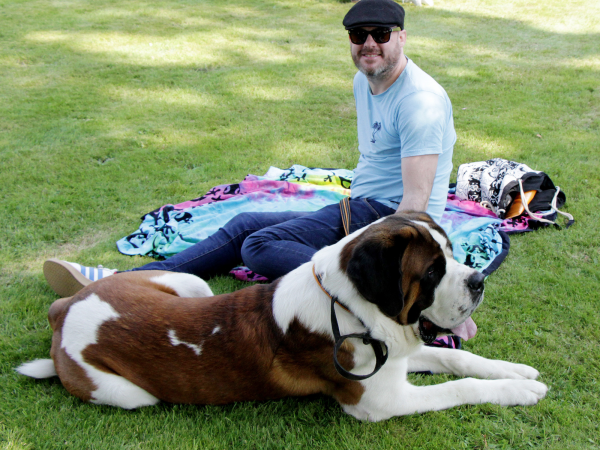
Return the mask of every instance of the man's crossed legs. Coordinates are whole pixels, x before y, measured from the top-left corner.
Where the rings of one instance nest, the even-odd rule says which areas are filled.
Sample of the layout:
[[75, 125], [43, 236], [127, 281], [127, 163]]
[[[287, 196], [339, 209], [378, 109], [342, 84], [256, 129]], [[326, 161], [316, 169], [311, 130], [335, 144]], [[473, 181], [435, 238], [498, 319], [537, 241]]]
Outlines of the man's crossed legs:
[[[339, 204], [333, 204], [314, 212], [275, 212], [265, 213], [255, 212], [239, 214], [208, 238], [165, 260], [153, 262], [131, 270], [162, 270], [194, 274], [205, 279], [215, 275], [225, 274], [241, 261], [253, 271], [273, 280], [284, 275], [312, 258], [319, 249], [337, 242], [345, 235], [343, 227]], [[115, 272], [104, 269], [95, 269], [59, 260], [47, 260], [44, 265], [44, 273], [48, 282], [55, 292], [64, 297], [71, 296], [86, 285]], [[363, 227], [382, 217], [393, 214], [394, 210], [374, 200], [358, 199], [351, 199], [351, 232]]]

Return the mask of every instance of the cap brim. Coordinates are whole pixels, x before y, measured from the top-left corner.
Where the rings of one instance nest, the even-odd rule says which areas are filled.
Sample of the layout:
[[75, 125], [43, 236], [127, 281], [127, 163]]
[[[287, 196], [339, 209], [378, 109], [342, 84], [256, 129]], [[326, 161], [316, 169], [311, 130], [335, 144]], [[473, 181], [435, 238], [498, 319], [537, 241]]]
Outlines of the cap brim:
[[393, 28], [398, 27], [402, 28], [400, 25], [396, 24], [391, 24], [371, 23], [360, 23], [362, 24], [358, 24], [350, 26], [346, 26], [345, 29], [348, 30], [355, 28], [368, 27], [382, 27]]

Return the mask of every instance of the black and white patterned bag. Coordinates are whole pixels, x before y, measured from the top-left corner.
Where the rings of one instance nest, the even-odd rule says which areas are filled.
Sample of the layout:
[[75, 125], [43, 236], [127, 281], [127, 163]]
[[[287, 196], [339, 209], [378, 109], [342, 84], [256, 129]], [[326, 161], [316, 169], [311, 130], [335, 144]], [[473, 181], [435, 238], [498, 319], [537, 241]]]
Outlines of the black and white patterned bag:
[[566, 203], [566, 196], [552, 181], [548, 175], [543, 172], [534, 170], [524, 164], [499, 158], [495, 158], [485, 161], [470, 163], [459, 166], [456, 187], [456, 195], [459, 199], [475, 201], [490, 209], [500, 218], [504, 219], [508, 210], [516, 197], [520, 194], [521, 198], [525, 198], [524, 192], [536, 190], [536, 194], [530, 204], [523, 200], [524, 213], [534, 220], [544, 223], [556, 224], [555, 221], [558, 213], [568, 218], [567, 227], [571, 226], [574, 221], [572, 216], [559, 210]]

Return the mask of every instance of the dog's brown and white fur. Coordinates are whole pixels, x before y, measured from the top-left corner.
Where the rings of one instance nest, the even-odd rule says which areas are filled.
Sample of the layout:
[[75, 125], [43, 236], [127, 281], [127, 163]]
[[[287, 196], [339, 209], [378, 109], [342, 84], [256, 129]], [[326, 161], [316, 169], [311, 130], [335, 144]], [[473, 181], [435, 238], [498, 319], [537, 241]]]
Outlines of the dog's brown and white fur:
[[[539, 373], [529, 366], [482, 358], [465, 351], [425, 347], [422, 341], [423, 326], [444, 333], [465, 321], [483, 298], [483, 280], [477, 272], [455, 261], [446, 234], [425, 214], [413, 213], [388, 217], [358, 231], [316, 253], [314, 259], [269, 285], [255, 285], [230, 294], [213, 296], [206, 282], [191, 275], [153, 271], [116, 274], [87, 286], [75, 296], [56, 301], [49, 310], [49, 320], [53, 330], [51, 360], [37, 360], [18, 367], [19, 373], [38, 378], [58, 375], [68, 391], [85, 401], [131, 409], [164, 401], [181, 403], [222, 404], [238, 401], [272, 399], [321, 393], [334, 397], [348, 413], [360, 419], [376, 421], [399, 415], [443, 409], [463, 404], [494, 403], [502, 405], [534, 405], [545, 395], [548, 387], [534, 380]], [[363, 333], [367, 326], [373, 338], [386, 342], [389, 354], [387, 363], [373, 376], [363, 381], [351, 381], [338, 374], [332, 362], [333, 343], [329, 299], [313, 278], [313, 264], [325, 288], [350, 310], [335, 307], [342, 334]], [[371, 347], [356, 338], [345, 342], [337, 356], [343, 367], [358, 375], [372, 372], [376, 360]], [[412, 386], [407, 380], [407, 371], [429, 371], [482, 378], [467, 378], [432, 386]]]

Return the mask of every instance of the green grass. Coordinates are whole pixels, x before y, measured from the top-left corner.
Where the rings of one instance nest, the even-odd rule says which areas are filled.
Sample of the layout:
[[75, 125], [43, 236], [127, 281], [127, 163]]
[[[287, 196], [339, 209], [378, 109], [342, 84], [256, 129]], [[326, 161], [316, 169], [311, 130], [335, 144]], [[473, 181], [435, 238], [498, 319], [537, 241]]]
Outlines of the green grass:
[[[358, 157], [352, 91], [353, 68], [341, 19], [351, 4], [328, 0], [83, 1], [0, 0], [0, 195], [3, 216], [0, 243], [0, 449], [342, 448], [403, 448], [442, 449], [525, 448], [584, 449], [600, 447], [600, 321], [599, 317], [600, 165], [600, 6], [596, 1], [437, 0], [434, 7], [417, 8], [406, 2], [407, 54], [445, 87], [453, 103], [457, 138], [454, 165], [498, 156], [516, 160], [548, 173], [567, 194], [567, 209], [578, 221], [569, 231], [550, 229], [513, 237], [509, 258], [488, 281], [485, 302], [474, 315], [480, 333], [465, 347], [483, 356], [527, 363], [536, 367], [552, 390], [537, 407], [468, 406], [370, 424], [345, 416], [333, 400], [321, 397], [232, 405], [227, 407], [162, 405], [131, 412], [85, 404], [67, 394], [58, 380], [32, 381], [11, 370], [24, 361], [49, 355], [50, 333], [45, 314], [55, 296], [43, 280], [41, 265], [48, 256], [124, 269], [144, 264], [151, 259], [118, 254], [114, 241], [136, 229], [141, 215], [161, 205], [194, 198], [216, 184], [238, 181], [248, 173], [262, 174], [272, 165], [285, 168], [294, 163], [312, 166], [354, 168]], [[228, 292], [243, 284], [219, 277], [210, 282], [216, 292]], [[413, 377], [415, 384], [438, 383], [452, 377]]]

